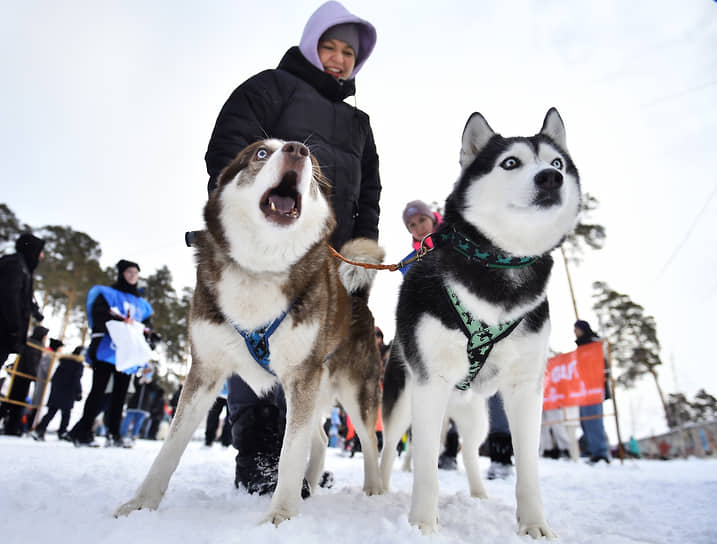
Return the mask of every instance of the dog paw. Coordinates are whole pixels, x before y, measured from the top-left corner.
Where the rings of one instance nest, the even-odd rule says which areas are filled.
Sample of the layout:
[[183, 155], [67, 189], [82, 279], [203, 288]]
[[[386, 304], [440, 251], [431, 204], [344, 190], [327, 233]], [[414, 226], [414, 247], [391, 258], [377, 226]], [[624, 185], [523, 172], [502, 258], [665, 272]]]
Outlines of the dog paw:
[[143, 502], [137, 499], [132, 499], [117, 508], [114, 513], [114, 517], [118, 518], [121, 516], [127, 516], [134, 511], [139, 510], [143, 508], [147, 508], [150, 510], [157, 510], [157, 505], [152, 506], [143, 504]]
[[370, 485], [366, 484], [368, 485], [364, 485], [363, 491], [367, 496], [382, 495], [384, 492], [384, 487], [380, 484]]
[[272, 511], [264, 518], [263, 523], [270, 523], [277, 527], [283, 522], [291, 519], [292, 515], [290, 512], [283, 510], [276, 511]]
[[438, 527], [436, 523], [417, 523], [416, 526], [421, 531], [422, 535], [427, 536], [437, 533]]
[[436, 518], [433, 522], [429, 522], [412, 518], [408, 520], [410, 524], [416, 526], [421, 532], [425, 536], [434, 534], [438, 532], [438, 519]]
[[542, 523], [526, 524], [519, 523], [518, 535], [528, 535], [535, 539], [541, 538], [554, 539], [559, 537], [544, 521]]

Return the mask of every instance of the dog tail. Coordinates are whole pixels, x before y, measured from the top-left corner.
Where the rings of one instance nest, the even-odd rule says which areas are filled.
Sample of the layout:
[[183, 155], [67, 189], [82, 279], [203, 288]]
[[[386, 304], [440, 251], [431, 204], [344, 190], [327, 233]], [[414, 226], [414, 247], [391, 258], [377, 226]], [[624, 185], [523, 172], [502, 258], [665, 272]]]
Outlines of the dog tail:
[[[349, 264], [342, 261], [339, 265], [339, 273], [341, 281], [349, 294], [357, 296], [363, 296], [367, 297], [376, 274], [376, 270]], [[356, 238], [346, 243], [341, 247], [340, 252], [346, 258], [353, 261], [376, 265], [381, 264], [385, 256], [385, 251], [380, 247], [376, 241], [366, 238]]]

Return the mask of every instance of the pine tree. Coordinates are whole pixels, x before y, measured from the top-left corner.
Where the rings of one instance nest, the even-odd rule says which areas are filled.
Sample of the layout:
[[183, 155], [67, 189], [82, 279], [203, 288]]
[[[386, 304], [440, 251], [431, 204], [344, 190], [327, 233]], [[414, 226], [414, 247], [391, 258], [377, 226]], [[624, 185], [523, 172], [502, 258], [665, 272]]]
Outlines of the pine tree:
[[657, 369], [662, 363], [660, 356], [660, 345], [657, 335], [656, 324], [653, 317], [645, 314], [643, 307], [633, 302], [627, 295], [614, 291], [604, 282], [593, 283], [595, 301], [593, 308], [600, 320], [602, 332], [611, 344], [612, 356], [617, 368], [622, 371], [616, 380], [618, 384], [626, 388], [632, 388], [638, 379], [648, 374], [653, 377], [668, 422], [671, 414], [659, 383]]
[[576, 226], [572, 233], [567, 236], [562, 245], [563, 254], [567, 261], [577, 264], [581, 262], [586, 247], [596, 250], [602, 249], [604, 245], [606, 237], [605, 228], [601, 225], [588, 222], [592, 214], [599, 206], [599, 201], [593, 196], [586, 192], [582, 196], [581, 208]]
[[603, 226], [586, 222], [590, 215], [599, 205], [598, 199], [585, 192], [582, 196], [581, 207], [576, 226], [561, 244], [560, 249], [564, 264], [576, 320], [580, 319], [570, 271], [569, 263], [580, 265], [585, 246], [597, 250], [603, 247], [605, 239], [605, 230]]
[[667, 402], [667, 422], [669, 428], [675, 428], [680, 427], [686, 423], [694, 421], [694, 414], [691, 403], [687, 399], [683, 393], [676, 393], [674, 394], [669, 394]]
[[22, 223], [11, 209], [5, 203], [0, 203], [0, 249], [4, 252], [10, 252], [14, 251], [14, 242], [21, 233], [33, 230], [27, 225]]
[[38, 268], [36, 288], [44, 293], [45, 304], [49, 304], [56, 313], [65, 314], [61, 337], [64, 337], [66, 329], [70, 323], [82, 327], [85, 321], [85, 304], [87, 293], [90, 287], [96, 284], [105, 284], [114, 282], [115, 274], [108, 276], [108, 271], [102, 269], [98, 260], [102, 253], [98, 242], [85, 233], [73, 230], [70, 226], [46, 226], [38, 230], [37, 235], [45, 240], [44, 252], [46, 256]]
[[145, 296], [155, 310], [152, 318], [153, 330], [161, 336], [162, 341], [157, 350], [164, 356], [167, 367], [167, 373], [162, 377], [161, 384], [167, 391], [174, 390], [184, 377], [189, 352], [188, 345], [188, 316], [192, 293], [191, 289], [185, 288], [180, 299], [177, 294], [172, 284], [172, 275], [167, 267], [163, 266], [146, 279]]
[[698, 422], [706, 422], [715, 420], [717, 417], [717, 398], [707, 393], [704, 389], [700, 389], [695, 395], [695, 399], [691, 404], [693, 415], [693, 421]]

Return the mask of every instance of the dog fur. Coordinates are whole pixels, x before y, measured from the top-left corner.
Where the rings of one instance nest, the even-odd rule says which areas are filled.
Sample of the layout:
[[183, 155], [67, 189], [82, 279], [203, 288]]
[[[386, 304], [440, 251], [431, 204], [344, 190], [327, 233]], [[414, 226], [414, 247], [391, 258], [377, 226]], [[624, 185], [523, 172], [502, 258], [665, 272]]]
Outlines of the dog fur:
[[[313, 157], [303, 144], [270, 139], [251, 144], [221, 173], [218, 186], [204, 208], [206, 229], [198, 234], [194, 243], [197, 250], [197, 279], [190, 316], [192, 362], [168, 437], [134, 498], [119, 507], [115, 515], [125, 515], [139, 508], [157, 508], [187, 444], [229, 374], [236, 371], [259, 395], [281, 382], [287, 401], [287, 424], [279, 462], [277, 485], [266, 520], [276, 525], [298, 513], [304, 476], [314, 492], [323, 469], [327, 440], [322, 419], [337, 398], [350, 416], [362, 443], [365, 471], [364, 490], [368, 495], [382, 493], [374, 428], [380, 401], [379, 383], [380, 367], [374, 336], [374, 321], [366, 303], [374, 273], [337, 261], [329, 252], [327, 242], [335, 222], [327, 197], [328, 188]], [[291, 308], [270, 339], [270, 373], [252, 358], [243, 338], [235, 329], [256, 330]], [[358, 239], [349, 242], [340, 250], [350, 258], [379, 264], [385, 253], [373, 240]]]
[[[444, 220], [433, 239], [456, 228], [484, 250], [499, 256], [537, 256], [535, 263], [521, 268], [487, 268], [484, 263], [468, 259], [451, 248], [440, 245], [410, 269], [401, 286], [396, 317], [396, 333], [384, 380], [383, 402], [384, 444], [381, 465], [383, 485], [387, 491], [396, 453], [392, 446], [411, 424], [414, 477], [409, 521], [428, 535], [438, 529], [438, 459], [442, 420], [448, 415], [456, 421], [463, 443], [462, 453], [472, 497], [487, 497], [478, 470], [478, 449], [488, 430], [486, 398], [500, 390], [511, 429], [517, 472], [516, 497], [519, 534], [554, 537], [544, 517], [538, 482], [538, 451], [544, 368], [546, 364], [550, 326], [546, 289], [553, 261], [550, 253], [574, 227], [580, 205], [579, 175], [566, 149], [564, 125], [556, 109], [549, 110], [539, 133], [531, 137], [504, 138], [493, 131], [481, 114], [473, 113], [464, 128], [460, 158], [462, 172], [445, 204]], [[473, 318], [493, 326], [522, 318], [515, 331], [495, 344], [486, 362], [466, 392], [455, 387], [468, 373], [467, 339], [443, 287], [450, 286]]]

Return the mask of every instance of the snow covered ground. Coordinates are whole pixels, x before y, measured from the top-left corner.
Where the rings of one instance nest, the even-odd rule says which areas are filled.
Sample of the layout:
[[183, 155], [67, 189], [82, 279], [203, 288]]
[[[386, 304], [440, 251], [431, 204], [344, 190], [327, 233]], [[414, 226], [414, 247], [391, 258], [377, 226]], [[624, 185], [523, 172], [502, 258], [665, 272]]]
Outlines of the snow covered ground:
[[[330, 490], [322, 489], [302, 504], [300, 515], [277, 527], [259, 523], [268, 508], [269, 498], [252, 496], [233, 486], [233, 450], [217, 444], [208, 449], [199, 441], [191, 442], [157, 511], [137, 511], [127, 518], [113, 519], [114, 508], [132, 496], [162, 443], [141, 440], [133, 450], [76, 448], [48, 433], [46, 443], [37, 443], [29, 438], [0, 437], [0, 540], [4, 543], [111, 543], [132, 544], [164, 542], [196, 543], [343, 543], [349, 544], [526, 543], [530, 538], [516, 536], [514, 480], [485, 482], [490, 498], [482, 501], [469, 497], [461, 462], [457, 472], [440, 472], [440, 532], [424, 538], [407, 520], [412, 474], [394, 471], [391, 491], [383, 496], [367, 497], [362, 494], [362, 462], [359, 456], [349, 459], [330, 448], [326, 466], [335, 473], [336, 485]], [[711, 544], [717, 543], [717, 459], [661, 461], [626, 461], [592, 467], [584, 464], [543, 459], [539, 464], [546, 516], [563, 543], [616, 544], [658, 543]], [[481, 457], [481, 468], [487, 468], [488, 460]]]

